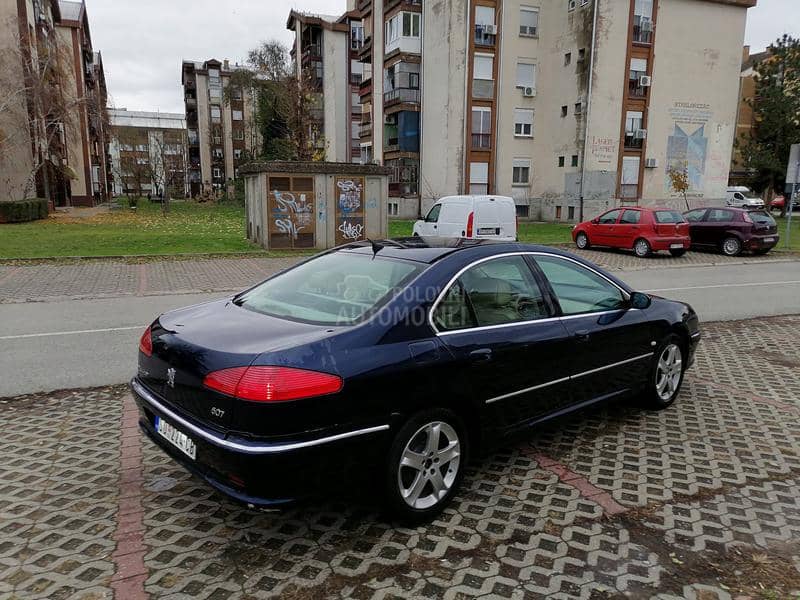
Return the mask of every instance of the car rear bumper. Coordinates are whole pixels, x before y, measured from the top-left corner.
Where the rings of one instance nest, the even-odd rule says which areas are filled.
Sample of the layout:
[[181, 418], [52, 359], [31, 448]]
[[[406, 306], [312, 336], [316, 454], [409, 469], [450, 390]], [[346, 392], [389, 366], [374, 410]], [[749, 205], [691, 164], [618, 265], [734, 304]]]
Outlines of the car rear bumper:
[[[268, 440], [245, 439], [228, 435], [223, 436], [171, 407], [134, 378], [129, 385], [140, 411], [140, 426], [152, 441], [176, 461], [220, 492], [238, 502], [252, 507], [277, 508], [288, 506], [302, 499], [318, 495], [342, 483], [355, 472], [362, 472], [374, 465], [376, 457], [385, 456], [389, 438], [389, 424], [380, 424], [369, 427], [333, 430], [292, 439]], [[155, 417], [161, 418], [189, 437], [196, 444], [196, 458], [192, 459], [161, 436], [156, 430]]]
[[762, 236], [754, 236], [744, 241], [744, 249], [749, 250], [767, 250], [776, 246], [780, 239], [779, 234], [778, 233]]
[[691, 241], [689, 237], [677, 236], [672, 236], [668, 237], [657, 237], [649, 239], [652, 251], [663, 251], [673, 249], [679, 249], [672, 247], [680, 244], [680, 248], [687, 250], [690, 248]]

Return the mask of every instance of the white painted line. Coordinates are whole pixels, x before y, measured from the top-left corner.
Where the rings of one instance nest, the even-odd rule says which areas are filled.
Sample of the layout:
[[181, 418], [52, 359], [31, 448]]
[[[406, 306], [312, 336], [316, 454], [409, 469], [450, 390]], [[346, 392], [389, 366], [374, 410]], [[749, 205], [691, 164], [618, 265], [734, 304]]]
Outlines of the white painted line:
[[59, 332], [52, 332], [14, 335], [0, 336], [0, 340], [11, 340], [56, 336], [87, 334], [113, 332], [121, 331], [138, 330], [144, 331], [147, 325], [140, 325], [142, 326], [137, 326], [110, 328], [86, 330], [67, 331]]
[[796, 285], [800, 284], [800, 280], [795, 280], [791, 281], [763, 282], [742, 283], [722, 284], [699, 286], [668, 288], [644, 290], [649, 293], [658, 292], [686, 291], [691, 290], [713, 289], [722, 288], [748, 287], [769, 286]]

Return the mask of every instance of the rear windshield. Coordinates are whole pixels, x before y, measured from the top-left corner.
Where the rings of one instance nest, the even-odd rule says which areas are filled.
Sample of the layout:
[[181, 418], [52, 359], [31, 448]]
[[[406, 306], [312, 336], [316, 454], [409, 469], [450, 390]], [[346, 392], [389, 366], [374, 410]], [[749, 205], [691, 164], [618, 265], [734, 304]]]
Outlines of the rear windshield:
[[421, 271], [424, 266], [408, 262], [345, 252], [336, 252], [318, 257], [276, 276], [238, 297], [236, 303], [244, 308], [268, 315], [311, 323], [327, 325], [344, 325], [353, 324], [378, 308]]
[[655, 211], [655, 219], [657, 223], [684, 223], [685, 219], [681, 213], [677, 211]]
[[753, 222], [760, 225], [770, 225], [768, 226], [776, 225], [776, 223], [772, 216], [765, 212], [761, 211], [754, 211], [749, 213], [749, 215]]

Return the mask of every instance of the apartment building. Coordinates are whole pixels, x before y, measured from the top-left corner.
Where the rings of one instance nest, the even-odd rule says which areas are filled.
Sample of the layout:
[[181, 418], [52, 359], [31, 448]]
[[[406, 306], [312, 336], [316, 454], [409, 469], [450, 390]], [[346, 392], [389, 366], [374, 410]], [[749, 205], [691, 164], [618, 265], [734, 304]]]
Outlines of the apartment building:
[[317, 149], [324, 153], [326, 160], [338, 162], [362, 162], [360, 136], [362, 125], [370, 125], [369, 121], [363, 121], [359, 92], [363, 74], [359, 53], [363, 45], [364, 31], [359, 14], [351, 1], [348, 12], [339, 17], [290, 11], [286, 28], [295, 33], [295, 40], [291, 52], [296, 76], [307, 83], [314, 98], [310, 128], [310, 136]]
[[[520, 218], [573, 221], [619, 204], [679, 205], [679, 197], [670, 187], [669, 169], [686, 171], [690, 183], [689, 200], [697, 205], [717, 202], [725, 196], [736, 125], [740, 67], [747, 8], [755, 6], [756, 0], [371, 0], [358, 0], [357, 7], [363, 26], [360, 136], [361, 160], [391, 167], [389, 213], [409, 218], [426, 212], [437, 197], [466, 193], [514, 196]], [[324, 101], [348, 80], [340, 76], [332, 83], [325, 75]]]
[[189, 195], [188, 174], [188, 144], [186, 120], [184, 114], [136, 111], [122, 109], [109, 109], [111, 131], [110, 158], [114, 195], [157, 196], [167, 195], [173, 198], [183, 198]]
[[65, 56], [70, 58], [65, 85], [75, 90], [75, 96], [81, 100], [71, 107], [70, 122], [67, 126], [67, 162], [70, 172], [70, 205], [75, 206], [93, 206], [108, 199], [108, 138], [106, 109], [108, 96], [101, 54], [93, 49], [85, 2], [63, 1], [59, 2], [61, 18], [57, 24], [56, 31]]
[[748, 141], [750, 132], [755, 123], [755, 118], [752, 103], [756, 98], [756, 65], [770, 56], [769, 51], [751, 54], [749, 45], [743, 48], [739, 90], [739, 100], [737, 118], [736, 141], [733, 149], [730, 176], [730, 185], [747, 185], [751, 175], [746, 171], [741, 149]]
[[250, 89], [232, 88], [226, 93], [231, 84], [231, 77], [235, 70], [245, 68], [239, 65], [231, 65], [228, 60], [211, 59], [204, 62], [192, 61], [182, 61], [182, 84], [184, 89], [185, 111], [189, 152], [188, 177], [190, 194], [193, 198], [204, 191], [223, 190], [237, 176], [239, 167], [258, 151], [260, 139], [254, 113], [256, 103], [255, 92]]

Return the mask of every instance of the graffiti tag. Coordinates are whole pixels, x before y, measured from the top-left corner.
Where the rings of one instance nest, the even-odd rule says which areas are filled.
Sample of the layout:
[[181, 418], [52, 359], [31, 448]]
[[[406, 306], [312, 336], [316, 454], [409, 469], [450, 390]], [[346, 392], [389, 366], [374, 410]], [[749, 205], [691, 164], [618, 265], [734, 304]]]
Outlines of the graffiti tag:
[[364, 228], [362, 224], [355, 224], [345, 221], [337, 228], [342, 234], [343, 238], [347, 240], [357, 240], [361, 238], [363, 233]]

